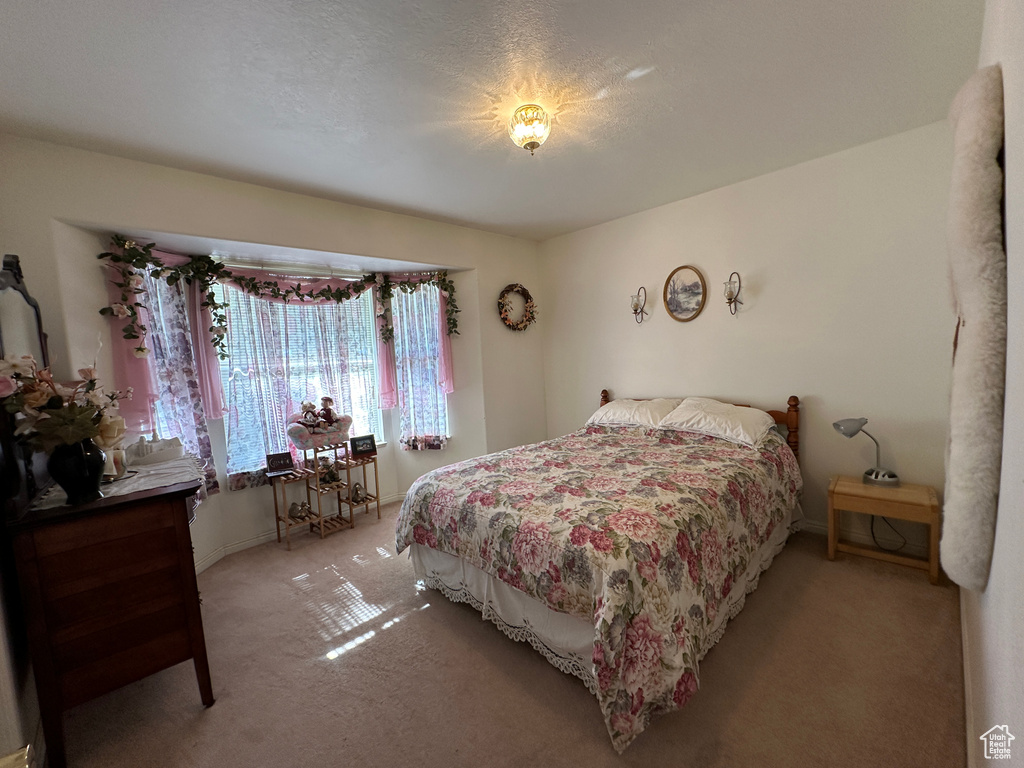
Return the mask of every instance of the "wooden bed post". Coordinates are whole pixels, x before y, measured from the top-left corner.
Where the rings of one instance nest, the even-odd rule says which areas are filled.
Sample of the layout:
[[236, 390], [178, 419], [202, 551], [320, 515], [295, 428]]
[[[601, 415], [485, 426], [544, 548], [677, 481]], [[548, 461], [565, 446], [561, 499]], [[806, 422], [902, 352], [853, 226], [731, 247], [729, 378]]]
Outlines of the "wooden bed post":
[[794, 395], [789, 397], [786, 417], [787, 431], [788, 429], [787, 441], [796, 458], [799, 462], [799, 398]]
[[609, 392], [606, 388], [601, 391], [601, 406], [607, 405], [611, 400]]

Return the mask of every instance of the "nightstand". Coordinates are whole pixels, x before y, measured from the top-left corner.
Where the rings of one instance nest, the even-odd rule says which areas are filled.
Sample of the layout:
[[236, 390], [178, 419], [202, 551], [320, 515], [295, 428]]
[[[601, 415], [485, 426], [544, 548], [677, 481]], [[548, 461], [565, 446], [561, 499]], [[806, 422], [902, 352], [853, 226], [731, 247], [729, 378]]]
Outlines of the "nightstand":
[[[865, 484], [858, 478], [843, 476], [832, 476], [828, 492], [828, 558], [833, 561], [837, 551], [860, 555], [927, 570], [931, 584], [937, 584], [939, 575], [938, 553], [940, 522], [940, 512], [936, 492], [931, 486], [904, 484], [894, 488]], [[926, 559], [892, 553], [839, 540], [839, 517], [842, 510], [922, 523], [929, 525], [929, 553]]]

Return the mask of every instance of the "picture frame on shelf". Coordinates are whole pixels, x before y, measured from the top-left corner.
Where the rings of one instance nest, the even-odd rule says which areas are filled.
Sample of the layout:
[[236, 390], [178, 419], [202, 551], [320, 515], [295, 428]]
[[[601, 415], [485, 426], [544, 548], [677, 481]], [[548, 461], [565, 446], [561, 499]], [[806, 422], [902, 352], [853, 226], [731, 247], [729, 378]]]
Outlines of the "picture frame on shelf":
[[353, 458], [372, 456], [376, 455], [377, 451], [374, 435], [370, 434], [368, 435], [351, 437], [349, 442], [350, 454]]
[[266, 454], [266, 474], [268, 478], [277, 477], [291, 473], [294, 469], [294, 465], [292, 457], [288, 451], [282, 453]]

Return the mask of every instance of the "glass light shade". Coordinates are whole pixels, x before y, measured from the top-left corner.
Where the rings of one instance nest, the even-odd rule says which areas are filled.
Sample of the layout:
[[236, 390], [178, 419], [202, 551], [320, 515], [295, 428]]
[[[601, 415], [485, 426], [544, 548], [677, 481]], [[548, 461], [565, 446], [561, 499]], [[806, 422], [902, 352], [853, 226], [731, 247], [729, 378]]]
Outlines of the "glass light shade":
[[641, 299], [639, 294], [631, 296], [631, 303], [632, 311], [635, 313], [639, 311], [641, 307]]
[[724, 295], [727, 300], [731, 301], [735, 298], [737, 293], [737, 289], [735, 281], [730, 280], [724, 283]]
[[509, 124], [509, 134], [515, 144], [520, 147], [529, 150], [531, 154], [545, 142], [550, 133], [550, 119], [546, 112], [539, 106], [534, 104], [528, 104], [520, 107], [516, 110]]

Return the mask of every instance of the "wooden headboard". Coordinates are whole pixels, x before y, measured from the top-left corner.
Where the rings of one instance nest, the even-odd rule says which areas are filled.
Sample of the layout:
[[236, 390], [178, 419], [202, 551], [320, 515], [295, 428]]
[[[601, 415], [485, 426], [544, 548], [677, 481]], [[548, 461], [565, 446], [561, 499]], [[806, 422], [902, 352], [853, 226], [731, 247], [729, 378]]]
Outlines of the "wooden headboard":
[[[787, 427], [786, 440], [798, 461], [800, 457], [799, 450], [799, 398], [794, 395], [788, 398], [786, 411], [770, 410], [765, 411], [780, 425]], [[601, 407], [607, 404], [613, 400], [608, 390], [604, 388], [601, 392]], [[752, 407], [748, 404], [734, 404], [744, 407]]]

